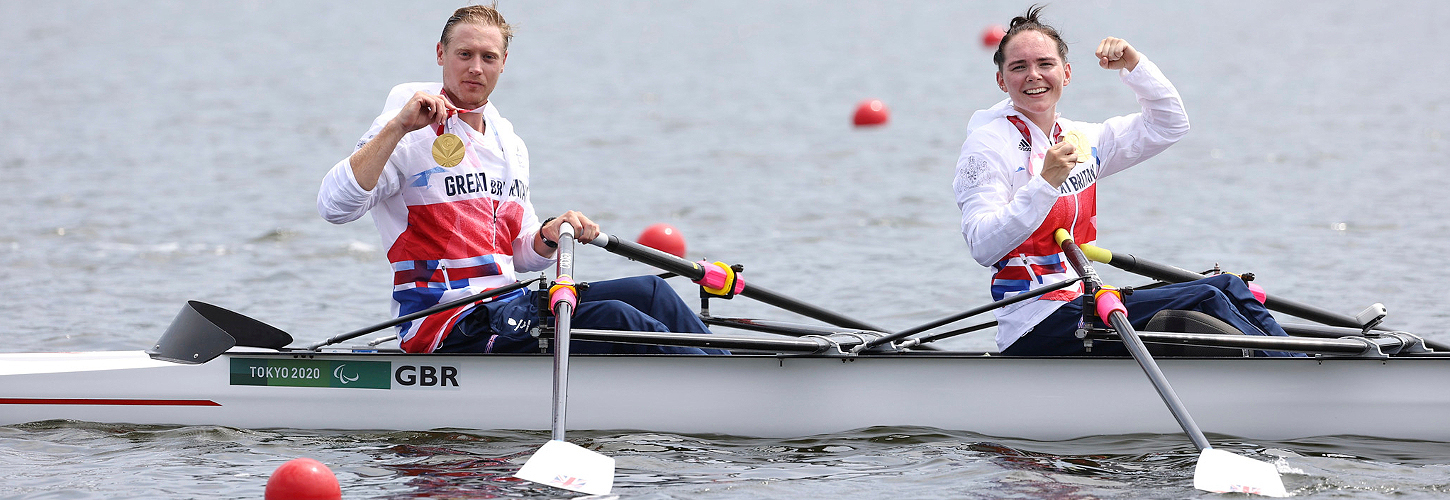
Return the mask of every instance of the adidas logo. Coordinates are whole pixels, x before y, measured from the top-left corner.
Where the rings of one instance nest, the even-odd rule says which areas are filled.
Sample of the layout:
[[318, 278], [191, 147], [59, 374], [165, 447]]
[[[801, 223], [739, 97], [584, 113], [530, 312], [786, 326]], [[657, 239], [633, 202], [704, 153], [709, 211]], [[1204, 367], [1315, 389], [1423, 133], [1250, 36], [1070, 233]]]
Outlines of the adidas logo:
[[1030, 144], [1024, 139], [1019, 142], [1018, 146], [1017, 146], [1019, 150], [1024, 151], [1031, 151]]

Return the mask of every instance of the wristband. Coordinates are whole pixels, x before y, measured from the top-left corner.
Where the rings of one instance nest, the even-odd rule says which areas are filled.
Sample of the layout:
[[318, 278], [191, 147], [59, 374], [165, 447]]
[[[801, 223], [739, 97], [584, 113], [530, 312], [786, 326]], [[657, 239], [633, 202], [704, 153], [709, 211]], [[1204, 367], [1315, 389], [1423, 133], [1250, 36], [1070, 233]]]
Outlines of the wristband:
[[557, 248], [558, 244], [554, 241], [552, 241], [543, 236], [542, 231], [544, 227], [550, 222], [556, 219], [556, 217], [549, 217], [542, 222], [539, 230], [539, 234], [540, 238], [548, 248]]

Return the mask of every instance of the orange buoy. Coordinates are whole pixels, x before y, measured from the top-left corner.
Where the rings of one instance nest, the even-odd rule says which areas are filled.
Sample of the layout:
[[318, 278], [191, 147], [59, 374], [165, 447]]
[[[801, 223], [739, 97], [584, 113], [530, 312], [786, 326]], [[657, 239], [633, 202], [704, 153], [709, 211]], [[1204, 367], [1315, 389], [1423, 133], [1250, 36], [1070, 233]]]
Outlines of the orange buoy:
[[1005, 28], [1001, 25], [993, 24], [984, 29], [982, 33], [982, 42], [984, 46], [995, 50], [1003, 39], [1006, 33]]
[[636, 240], [640, 244], [683, 258], [686, 250], [686, 243], [681, 233], [671, 225], [662, 223], [657, 223], [646, 228]]
[[889, 111], [882, 101], [875, 99], [868, 99], [861, 102], [857, 108], [853, 120], [854, 125], [859, 126], [872, 126], [885, 124], [888, 120], [889, 116]]
[[334, 474], [322, 463], [309, 458], [298, 458], [287, 462], [277, 468], [267, 482], [264, 495], [265, 500], [341, 500], [340, 486]]

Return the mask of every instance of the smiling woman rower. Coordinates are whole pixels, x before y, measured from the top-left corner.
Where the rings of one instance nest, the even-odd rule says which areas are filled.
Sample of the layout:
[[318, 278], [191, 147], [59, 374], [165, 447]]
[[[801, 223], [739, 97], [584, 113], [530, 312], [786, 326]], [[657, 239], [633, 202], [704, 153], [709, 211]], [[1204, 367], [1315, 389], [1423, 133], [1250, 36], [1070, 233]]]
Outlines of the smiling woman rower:
[[[1189, 124], [1179, 93], [1154, 64], [1123, 39], [1108, 37], [1099, 42], [1095, 55], [1101, 68], [1117, 71], [1121, 79], [1137, 96], [1142, 112], [1110, 119], [1100, 124], [1061, 119], [1055, 109], [1072, 77], [1066, 46], [1057, 30], [1039, 20], [1042, 7], [1032, 6], [1024, 16], [1015, 17], [992, 58], [997, 67], [996, 84], [1009, 98], [972, 116], [957, 165], [953, 186], [962, 215], [961, 231], [976, 262], [994, 269], [990, 291], [997, 300], [1076, 277], [1052, 235], [1057, 228], [1067, 228], [1079, 244], [1096, 241], [1096, 181], [1139, 163], [1165, 150], [1188, 132]], [[1221, 275], [1192, 282], [1136, 291], [1124, 298], [1134, 328], [1145, 328], [1154, 314], [1164, 310], [1202, 311], [1249, 335], [1287, 335], [1237, 276]], [[1083, 298], [1078, 285], [994, 311], [999, 323], [996, 342], [1004, 355], [1088, 355], [1082, 341], [1074, 335], [1082, 320]], [[1127, 355], [1119, 343], [1098, 343], [1091, 355]], [[1264, 355], [1286, 355], [1278, 352], [1259, 352]]]

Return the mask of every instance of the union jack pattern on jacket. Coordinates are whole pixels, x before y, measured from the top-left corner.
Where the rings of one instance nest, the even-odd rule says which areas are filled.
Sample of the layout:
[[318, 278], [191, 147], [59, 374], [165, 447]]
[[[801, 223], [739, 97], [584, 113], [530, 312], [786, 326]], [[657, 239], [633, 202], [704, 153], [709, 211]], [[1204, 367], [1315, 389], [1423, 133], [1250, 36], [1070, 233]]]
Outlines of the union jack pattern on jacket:
[[[992, 269], [991, 290], [994, 301], [1076, 277], [1052, 236], [1056, 228], [1067, 228], [1080, 244], [1096, 241], [1097, 179], [1126, 169], [1163, 151], [1188, 132], [1188, 120], [1178, 93], [1153, 63], [1142, 57], [1134, 71], [1119, 70], [1120, 79], [1136, 93], [1142, 112], [1113, 118], [1103, 123], [1078, 122], [1057, 117], [1050, 137], [1014, 109], [1009, 99], [974, 114], [968, 126], [969, 132], [958, 161], [953, 186], [962, 215], [961, 230], [975, 261]], [[1041, 297], [998, 309], [997, 346], [1004, 350], [1064, 303], [1077, 298], [1081, 287], [1050, 292]], [[1060, 187], [1054, 188], [1039, 175], [1047, 149], [1069, 130], [1082, 133], [1091, 147], [1092, 160], [1078, 164]]]
[[[484, 132], [475, 131], [457, 116], [448, 119], [443, 130], [461, 137], [467, 149], [463, 161], [454, 167], [441, 167], [432, 156], [432, 143], [440, 134], [429, 126], [406, 134], [391, 155], [375, 189], [363, 191], [354, 179], [348, 158], [340, 161], [328, 174], [319, 193], [318, 208], [324, 218], [337, 224], [354, 220], [371, 210], [392, 267], [394, 315], [401, 316], [515, 282], [515, 271], [544, 270], [552, 261], [535, 253], [531, 244], [540, 224], [529, 200], [529, 162], [523, 141], [514, 134], [511, 124], [489, 103], [481, 110], [484, 116]], [[456, 322], [473, 309], [466, 307], [399, 325], [399, 339], [406, 352], [432, 352]], [[393, 89], [384, 111], [356, 147], [374, 138], [415, 91], [438, 93], [442, 84], [403, 84]]]

